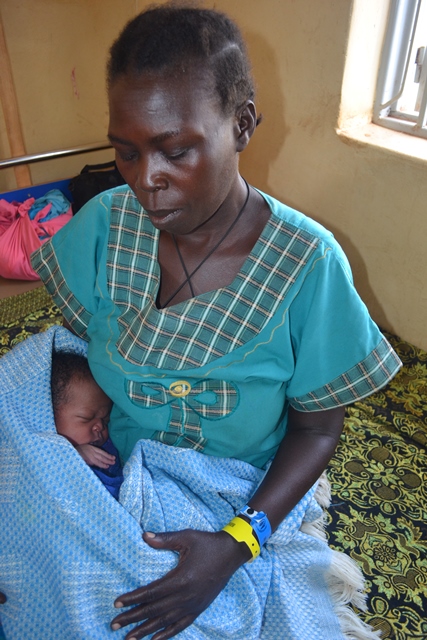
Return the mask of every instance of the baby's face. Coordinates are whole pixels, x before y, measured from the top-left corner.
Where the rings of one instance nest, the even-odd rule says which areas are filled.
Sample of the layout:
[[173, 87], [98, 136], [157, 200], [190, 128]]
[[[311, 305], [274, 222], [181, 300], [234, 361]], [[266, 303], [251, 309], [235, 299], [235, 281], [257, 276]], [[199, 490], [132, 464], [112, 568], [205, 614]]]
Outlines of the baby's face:
[[108, 425], [112, 402], [93, 379], [86, 380], [71, 380], [67, 391], [68, 401], [56, 409], [55, 416], [56, 427], [58, 433], [66, 437], [74, 445], [91, 444], [102, 446], [108, 438]]

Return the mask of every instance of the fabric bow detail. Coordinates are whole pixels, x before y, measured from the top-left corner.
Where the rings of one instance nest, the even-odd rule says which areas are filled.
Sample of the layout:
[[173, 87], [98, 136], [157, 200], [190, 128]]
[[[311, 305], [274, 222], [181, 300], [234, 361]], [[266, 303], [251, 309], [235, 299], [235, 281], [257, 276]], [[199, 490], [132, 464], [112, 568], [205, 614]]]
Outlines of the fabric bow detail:
[[188, 380], [176, 380], [167, 387], [159, 383], [143, 383], [128, 380], [126, 383], [128, 396], [133, 403], [147, 409], [155, 409], [169, 404], [170, 409], [169, 420], [166, 430], [156, 432], [156, 438], [166, 444], [190, 448], [202, 451], [207, 443], [202, 433], [201, 418], [209, 420], [219, 420], [231, 414], [236, 408], [238, 401], [238, 390], [233, 384], [225, 381], [211, 380], [198, 381], [192, 385]]

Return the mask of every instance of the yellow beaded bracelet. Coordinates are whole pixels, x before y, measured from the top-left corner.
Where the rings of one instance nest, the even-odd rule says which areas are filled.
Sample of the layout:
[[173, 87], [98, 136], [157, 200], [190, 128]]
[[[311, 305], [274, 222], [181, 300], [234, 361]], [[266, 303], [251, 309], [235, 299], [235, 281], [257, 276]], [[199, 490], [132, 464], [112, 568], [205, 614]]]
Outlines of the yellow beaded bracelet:
[[239, 517], [234, 517], [223, 529], [237, 541], [245, 543], [251, 551], [252, 557], [251, 561], [255, 559], [260, 553], [260, 546], [256, 538], [255, 538], [253, 529], [249, 523]]

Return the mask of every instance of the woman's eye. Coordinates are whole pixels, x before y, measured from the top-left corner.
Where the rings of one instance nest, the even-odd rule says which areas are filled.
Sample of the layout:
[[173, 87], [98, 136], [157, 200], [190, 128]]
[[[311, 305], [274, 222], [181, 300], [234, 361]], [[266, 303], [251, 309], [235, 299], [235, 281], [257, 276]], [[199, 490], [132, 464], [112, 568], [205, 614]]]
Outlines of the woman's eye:
[[134, 160], [137, 158], [137, 154], [136, 152], [122, 153], [117, 152], [119, 157], [121, 161], [125, 162], [129, 162]]
[[189, 150], [187, 149], [182, 149], [175, 151], [165, 154], [168, 159], [171, 160], [178, 160], [184, 157], [185, 157]]

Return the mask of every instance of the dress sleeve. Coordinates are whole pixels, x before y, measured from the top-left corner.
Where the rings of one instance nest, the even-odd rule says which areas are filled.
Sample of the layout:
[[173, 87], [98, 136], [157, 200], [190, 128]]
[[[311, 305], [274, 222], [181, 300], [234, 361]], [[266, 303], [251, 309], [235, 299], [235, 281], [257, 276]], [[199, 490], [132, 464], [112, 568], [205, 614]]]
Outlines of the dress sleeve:
[[353, 285], [350, 269], [343, 256], [337, 254], [329, 247], [316, 262], [304, 281], [289, 310], [291, 333], [295, 365], [293, 376], [289, 383], [287, 393], [290, 404], [297, 410], [306, 412], [322, 410], [350, 404], [375, 392], [393, 378], [402, 364], [390, 345], [371, 318], [367, 309]]
[[32, 266], [40, 277], [49, 293], [76, 334], [87, 340], [86, 330], [93, 314], [97, 312], [99, 297], [98, 287], [99, 267], [107, 248], [111, 197], [108, 191], [92, 199], [59, 231], [31, 256]]

